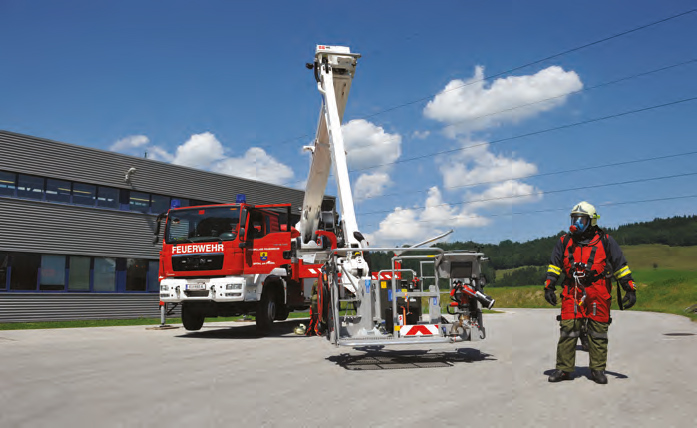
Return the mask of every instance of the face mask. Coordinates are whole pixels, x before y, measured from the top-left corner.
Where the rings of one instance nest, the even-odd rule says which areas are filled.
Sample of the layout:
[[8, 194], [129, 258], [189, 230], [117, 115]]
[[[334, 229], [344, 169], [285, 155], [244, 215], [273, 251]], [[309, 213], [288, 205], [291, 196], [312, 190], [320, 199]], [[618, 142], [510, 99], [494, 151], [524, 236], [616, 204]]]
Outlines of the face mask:
[[587, 228], [589, 223], [589, 218], [585, 216], [572, 216], [571, 219], [572, 224], [569, 229], [572, 234], [580, 234], [584, 232]]

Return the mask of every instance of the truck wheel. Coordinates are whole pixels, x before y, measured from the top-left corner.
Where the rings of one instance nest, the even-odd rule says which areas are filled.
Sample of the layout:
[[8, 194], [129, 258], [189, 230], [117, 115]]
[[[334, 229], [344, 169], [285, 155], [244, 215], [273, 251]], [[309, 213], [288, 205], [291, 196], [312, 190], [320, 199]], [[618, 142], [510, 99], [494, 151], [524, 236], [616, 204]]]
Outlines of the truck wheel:
[[280, 321], [286, 320], [288, 317], [290, 312], [287, 306], [282, 304], [277, 306], [276, 311], [275, 320]]
[[188, 304], [183, 304], [181, 312], [183, 325], [186, 330], [196, 331], [201, 329], [205, 318], [203, 314], [200, 314], [194, 310], [191, 309]]
[[265, 333], [269, 331], [276, 316], [277, 308], [276, 299], [274, 290], [268, 289], [263, 291], [256, 313], [256, 329], [261, 333]]

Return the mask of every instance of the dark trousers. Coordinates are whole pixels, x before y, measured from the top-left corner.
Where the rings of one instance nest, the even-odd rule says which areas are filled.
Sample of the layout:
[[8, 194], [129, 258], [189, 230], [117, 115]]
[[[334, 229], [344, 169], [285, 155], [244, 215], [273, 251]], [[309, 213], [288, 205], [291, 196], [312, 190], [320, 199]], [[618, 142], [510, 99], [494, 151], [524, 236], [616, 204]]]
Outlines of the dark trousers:
[[609, 323], [604, 323], [588, 319], [579, 318], [560, 321], [560, 336], [557, 348], [557, 356], [556, 369], [568, 372], [573, 372], [575, 368], [576, 345], [580, 335], [582, 323], [586, 320], [588, 329], [589, 349], [589, 369], [601, 371], [606, 369], [608, 346], [608, 335]]

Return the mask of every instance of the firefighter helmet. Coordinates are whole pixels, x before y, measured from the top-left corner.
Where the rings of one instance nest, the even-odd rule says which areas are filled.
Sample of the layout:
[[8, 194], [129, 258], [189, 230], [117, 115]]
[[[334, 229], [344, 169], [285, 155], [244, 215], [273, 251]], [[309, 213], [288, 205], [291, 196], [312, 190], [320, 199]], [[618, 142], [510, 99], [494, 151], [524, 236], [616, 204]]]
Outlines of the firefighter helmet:
[[597, 221], [600, 217], [597, 213], [595, 207], [586, 201], [582, 201], [574, 206], [571, 211], [571, 223], [570, 232], [578, 234], [585, 232], [589, 226], [597, 226]]
[[299, 324], [294, 330], [294, 333], [297, 335], [304, 335], [306, 332], [307, 327], [303, 324]]

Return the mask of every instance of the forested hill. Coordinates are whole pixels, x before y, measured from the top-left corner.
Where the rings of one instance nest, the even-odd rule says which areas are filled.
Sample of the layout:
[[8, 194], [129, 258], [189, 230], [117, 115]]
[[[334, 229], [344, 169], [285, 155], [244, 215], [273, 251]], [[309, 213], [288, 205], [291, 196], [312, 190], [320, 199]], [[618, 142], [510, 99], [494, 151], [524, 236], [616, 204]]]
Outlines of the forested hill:
[[[664, 219], [656, 219], [652, 221], [622, 225], [615, 229], [611, 228], [603, 229], [608, 233], [621, 245], [658, 244], [673, 246], [690, 246], [697, 245], [697, 215], [691, 216], [681, 216]], [[556, 241], [565, 232], [560, 232], [556, 235], [521, 243], [506, 240], [496, 244], [481, 244], [469, 241], [437, 244], [435, 246], [448, 250], [466, 249], [473, 250], [478, 249], [486, 254], [490, 260], [490, 266], [496, 269], [506, 269], [524, 266], [546, 266], [548, 262]]]

